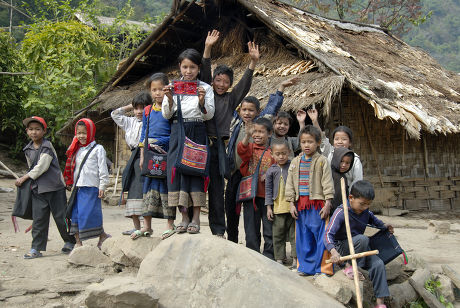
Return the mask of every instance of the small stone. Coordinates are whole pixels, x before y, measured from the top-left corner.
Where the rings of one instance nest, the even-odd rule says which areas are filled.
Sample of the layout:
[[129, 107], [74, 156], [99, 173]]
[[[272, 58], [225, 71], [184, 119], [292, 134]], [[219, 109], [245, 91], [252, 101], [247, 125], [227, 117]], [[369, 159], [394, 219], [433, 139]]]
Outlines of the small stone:
[[91, 246], [82, 246], [74, 249], [71, 253], [68, 258], [68, 262], [75, 265], [81, 265], [95, 267], [101, 264], [110, 264], [111, 262], [109, 258], [100, 251], [97, 247]]
[[448, 234], [450, 231], [450, 223], [443, 221], [436, 221], [430, 220], [428, 226], [428, 230], [434, 232], [441, 234]]
[[53, 299], [58, 298], [61, 296], [57, 293], [53, 292], [49, 293], [45, 293], [39, 294], [43, 297], [49, 299]]
[[417, 293], [413, 288], [408, 281], [398, 284], [394, 284], [389, 286], [389, 290], [391, 295], [390, 299], [391, 305], [391, 307], [397, 308], [401, 308], [405, 306], [407, 304], [414, 301], [418, 298], [418, 294]]

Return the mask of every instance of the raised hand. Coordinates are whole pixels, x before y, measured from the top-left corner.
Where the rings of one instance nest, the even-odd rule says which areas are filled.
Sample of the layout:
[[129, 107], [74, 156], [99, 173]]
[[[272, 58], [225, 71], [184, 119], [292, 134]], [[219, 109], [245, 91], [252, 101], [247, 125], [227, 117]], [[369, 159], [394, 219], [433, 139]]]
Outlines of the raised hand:
[[208, 34], [205, 41], [205, 47], [208, 46], [212, 46], [216, 43], [219, 38], [220, 34], [220, 32], [214, 29], [214, 30], [208, 32]]
[[259, 50], [259, 46], [254, 43], [256, 42], [248, 42], [248, 45], [249, 55], [251, 59], [250, 66], [249, 64], [249, 69], [250, 69], [254, 70], [257, 63], [258, 63], [260, 56]]
[[318, 120], [318, 111], [315, 109], [310, 109], [307, 111], [308, 115], [313, 123], [317, 122]]
[[306, 118], [307, 114], [307, 112], [306, 112], [302, 109], [301, 109], [297, 111], [296, 116], [298, 122], [301, 123], [305, 123]]
[[204, 107], [205, 101], [206, 90], [202, 87], [198, 87], [198, 93], [199, 103], [201, 107]]
[[283, 92], [286, 87], [289, 87], [295, 85], [299, 82], [300, 78], [298, 77], [292, 77], [292, 78], [282, 81], [278, 89], [281, 92]]

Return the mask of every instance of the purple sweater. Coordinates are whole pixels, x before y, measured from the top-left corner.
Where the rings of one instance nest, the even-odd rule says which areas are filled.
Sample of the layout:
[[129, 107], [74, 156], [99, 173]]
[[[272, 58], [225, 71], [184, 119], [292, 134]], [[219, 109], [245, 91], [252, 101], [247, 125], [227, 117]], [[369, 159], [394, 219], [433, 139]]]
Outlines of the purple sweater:
[[[328, 252], [335, 248], [335, 243], [347, 239], [344, 215], [343, 205], [340, 205], [334, 212], [326, 229], [326, 232], [324, 238], [324, 243]], [[386, 229], [385, 224], [379, 219], [370, 211], [368, 209], [364, 211], [360, 214], [356, 214], [348, 204], [349, 213], [349, 217], [350, 229], [352, 236], [360, 234], [364, 234], [367, 224], [374, 226], [380, 229]]]

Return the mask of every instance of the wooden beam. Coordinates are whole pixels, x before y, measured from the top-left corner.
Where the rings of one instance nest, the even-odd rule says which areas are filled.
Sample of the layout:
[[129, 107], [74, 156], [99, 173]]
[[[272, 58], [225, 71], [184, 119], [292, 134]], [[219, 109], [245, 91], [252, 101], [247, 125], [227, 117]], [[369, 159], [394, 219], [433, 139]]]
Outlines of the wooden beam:
[[[378, 250], [371, 250], [373, 251], [361, 252], [363, 253], [358, 253], [351, 255], [344, 256], [340, 257], [340, 261], [344, 261], [361, 258], [368, 256], [376, 255], [380, 253], [379, 252]], [[327, 259], [326, 262], [326, 264], [332, 263], [333, 262], [329, 259]]]

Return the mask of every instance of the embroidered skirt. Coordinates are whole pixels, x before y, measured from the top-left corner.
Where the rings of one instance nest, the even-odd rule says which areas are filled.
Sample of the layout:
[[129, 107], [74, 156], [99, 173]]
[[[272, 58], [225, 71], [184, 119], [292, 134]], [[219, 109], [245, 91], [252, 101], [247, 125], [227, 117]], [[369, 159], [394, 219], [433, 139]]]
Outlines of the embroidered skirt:
[[143, 216], [149, 216], [157, 218], [175, 219], [176, 212], [176, 208], [168, 206], [168, 191], [167, 186], [166, 179], [161, 179], [144, 177], [143, 198]]
[[126, 166], [126, 168], [133, 168], [130, 174], [131, 178], [129, 182], [129, 186], [127, 199], [125, 211], [125, 216], [130, 217], [133, 215], [139, 216], [143, 214], [143, 179], [141, 175], [141, 170], [139, 166], [140, 159], [139, 156], [138, 151], [133, 151], [132, 155], [138, 156], [133, 159], [130, 159], [131, 164]]
[[[199, 206], [206, 206], [205, 179], [199, 176], [193, 176], [182, 174], [178, 171], [173, 172], [173, 168], [180, 154], [179, 142], [184, 142], [183, 140], [179, 140], [179, 131], [181, 128], [179, 123], [173, 123], [171, 127], [171, 135], [169, 145], [167, 175], [168, 173], [168, 205], [174, 207], [181, 206], [186, 207]], [[207, 133], [205, 124], [202, 122], [185, 122], [184, 125], [185, 135], [193, 141], [200, 144], [206, 144]]]
[[101, 203], [101, 199], [98, 198], [99, 189], [96, 187], [78, 187], [78, 191], [76, 196], [76, 200], [72, 212], [70, 234], [73, 235], [78, 232], [81, 241], [97, 237], [104, 232], [103, 227], [103, 221]]

